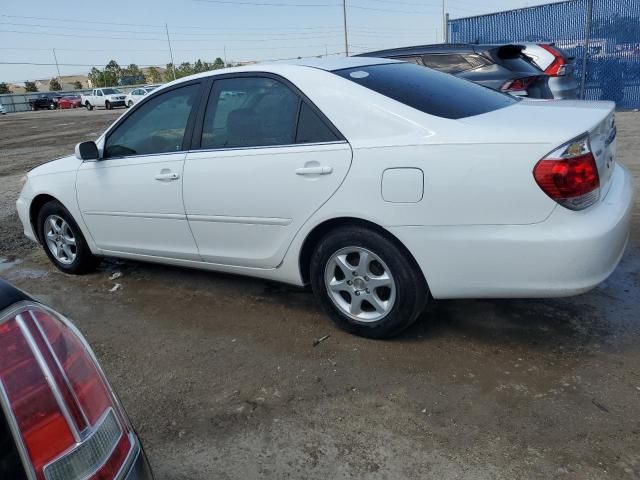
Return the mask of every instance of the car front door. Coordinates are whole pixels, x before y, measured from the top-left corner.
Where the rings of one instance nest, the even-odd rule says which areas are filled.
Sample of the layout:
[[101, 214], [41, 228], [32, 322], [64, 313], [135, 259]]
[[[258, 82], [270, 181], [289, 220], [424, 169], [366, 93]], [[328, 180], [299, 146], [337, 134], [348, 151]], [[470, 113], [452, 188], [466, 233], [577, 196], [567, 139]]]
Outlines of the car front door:
[[189, 152], [185, 164], [184, 191], [185, 210], [202, 258], [210, 263], [258, 268], [274, 268], [280, 263], [295, 234], [314, 212], [334, 194], [349, 170], [352, 154], [349, 144], [314, 105], [292, 86], [282, 79], [264, 74], [227, 77], [214, 81], [202, 123], [202, 134], [195, 142], [199, 149]]
[[85, 161], [78, 170], [76, 187], [79, 205], [85, 222], [98, 247], [106, 251], [139, 254], [168, 258], [198, 260], [197, 248], [187, 222], [182, 199], [182, 174], [196, 109], [201, 87], [199, 81], [181, 85], [154, 97], [126, 116], [105, 136], [102, 146], [102, 158], [97, 161]]

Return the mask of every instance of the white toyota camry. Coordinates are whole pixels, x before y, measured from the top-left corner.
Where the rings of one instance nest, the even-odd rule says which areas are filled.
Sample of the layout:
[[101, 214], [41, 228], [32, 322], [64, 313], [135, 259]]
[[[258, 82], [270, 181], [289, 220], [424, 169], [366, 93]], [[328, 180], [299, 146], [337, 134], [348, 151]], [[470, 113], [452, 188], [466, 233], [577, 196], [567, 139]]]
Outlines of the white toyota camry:
[[115, 122], [97, 141], [78, 144], [74, 155], [50, 162], [30, 171], [17, 204], [26, 236], [42, 244], [46, 253], [61, 271], [76, 274], [89, 271], [103, 255], [248, 275], [300, 285], [310, 284], [324, 309], [339, 326], [360, 335], [379, 338], [399, 333], [419, 316], [429, 298], [538, 297], [571, 295], [587, 291], [610, 276], [623, 254], [627, 241], [634, 194], [631, 174], [615, 161], [616, 133], [613, 102], [523, 101], [423, 67], [384, 59], [350, 58], [334, 61], [250, 66], [204, 73], [176, 81], [152, 92]]

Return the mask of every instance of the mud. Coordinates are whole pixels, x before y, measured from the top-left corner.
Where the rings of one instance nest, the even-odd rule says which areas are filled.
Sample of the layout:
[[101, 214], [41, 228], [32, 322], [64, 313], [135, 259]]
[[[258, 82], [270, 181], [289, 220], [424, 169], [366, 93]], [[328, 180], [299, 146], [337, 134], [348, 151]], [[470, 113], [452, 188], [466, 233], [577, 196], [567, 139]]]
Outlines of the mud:
[[[138, 430], [158, 479], [348, 479], [510, 479], [519, 478], [610, 479], [640, 478], [640, 211], [636, 207], [629, 250], [611, 278], [592, 292], [569, 300], [443, 301], [433, 303], [420, 321], [397, 340], [383, 342], [360, 339], [336, 330], [320, 312], [310, 292], [256, 280], [169, 267], [111, 260], [103, 262], [95, 274], [72, 278], [57, 271], [38, 248], [23, 240], [13, 204], [23, 172], [42, 161], [71, 151], [74, 142], [94, 137], [122, 112], [31, 112], [0, 118], [0, 242], [0, 275], [70, 316], [89, 339]], [[633, 113], [618, 114], [620, 160], [640, 177], [640, 115]], [[115, 271], [123, 274], [116, 281], [108, 280]], [[331, 336], [314, 347], [314, 341], [326, 335]], [[115, 281], [123, 287], [111, 294]]]

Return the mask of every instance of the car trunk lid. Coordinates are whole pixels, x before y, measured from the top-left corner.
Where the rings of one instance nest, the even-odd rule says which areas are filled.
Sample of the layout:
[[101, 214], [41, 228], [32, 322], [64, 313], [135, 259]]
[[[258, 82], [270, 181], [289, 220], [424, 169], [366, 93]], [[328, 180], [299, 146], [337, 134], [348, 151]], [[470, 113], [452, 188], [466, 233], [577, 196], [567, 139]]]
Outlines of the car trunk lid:
[[[543, 144], [548, 153], [571, 140], [589, 132], [592, 150], [597, 164], [600, 180], [601, 198], [606, 195], [615, 163], [616, 153], [615, 102], [556, 100], [549, 101], [541, 100], [523, 100], [514, 105], [483, 114], [458, 120], [460, 122], [473, 127], [480, 141], [494, 143], [520, 143]], [[540, 159], [532, 158], [532, 163]]]

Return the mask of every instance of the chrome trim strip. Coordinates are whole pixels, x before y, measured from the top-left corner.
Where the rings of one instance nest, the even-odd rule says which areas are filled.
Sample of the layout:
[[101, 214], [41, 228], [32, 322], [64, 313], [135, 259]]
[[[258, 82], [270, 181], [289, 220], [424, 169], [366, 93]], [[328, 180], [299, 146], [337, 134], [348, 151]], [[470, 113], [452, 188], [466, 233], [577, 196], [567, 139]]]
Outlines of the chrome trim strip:
[[[33, 311], [29, 310], [30, 315], [42, 337], [48, 349], [58, 368], [60, 373], [80, 412], [84, 420], [87, 427], [91, 426], [90, 422], [87, 417], [68, 378], [57, 356], [42, 327], [35, 317]], [[79, 435], [82, 439], [82, 430]], [[88, 432], [88, 427], [86, 430]]]
[[46, 362], [24, 320], [21, 313], [15, 317], [24, 337], [41, 369], [59, 407], [63, 416], [68, 424], [70, 430], [76, 442], [81, 442], [81, 436], [72, 418], [59, 389]]
[[81, 213], [84, 215], [93, 216], [105, 216], [126, 217], [137, 218], [156, 219], [179, 220], [186, 220], [187, 216], [183, 214], [170, 214], [134, 212], [125, 212], [93, 211], [86, 211]]
[[292, 224], [292, 219], [273, 217], [240, 217], [236, 216], [206, 215], [187, 215], [188, 221], [201, 222], [224, 223], [238, 224], [261, 225], [286, 226]]
[[266, 149], [289, 148], [309, 147], [333, 145], [348, 145], [347, 140], [340, 140], [340, 141], [305, 143], [275, 145], [260, 146], [219, 148], [205, 148], [190, 150], [186, 153], [192, 154], [207, 153], [248, 150], [252, 151], [255, 150]]

